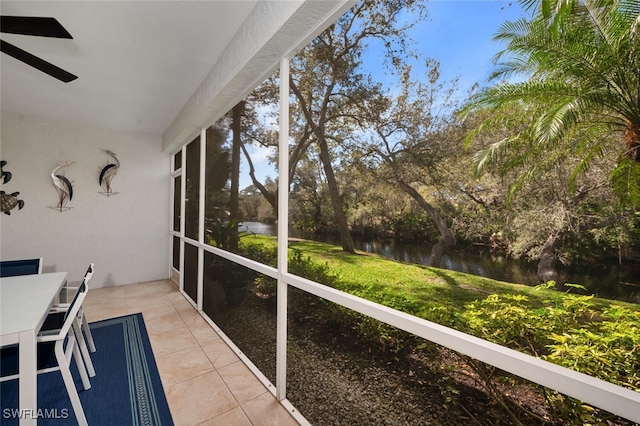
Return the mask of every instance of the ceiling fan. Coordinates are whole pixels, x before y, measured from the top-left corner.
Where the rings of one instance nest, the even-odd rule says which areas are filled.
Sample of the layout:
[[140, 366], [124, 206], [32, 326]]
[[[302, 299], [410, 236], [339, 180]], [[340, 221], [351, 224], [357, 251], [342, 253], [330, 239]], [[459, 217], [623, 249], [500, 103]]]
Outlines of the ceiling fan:
[[[55, 18], [49, 17], [2, 16], [0, 16], [0, 32], [7, 33], [45, 37], [73, 39], [69, 33]], [[0, 51], [9, 55], [53, 77], [66, 83], [78, 79], [76, 76], [50, 63], [3, 40], [0, 40]]]

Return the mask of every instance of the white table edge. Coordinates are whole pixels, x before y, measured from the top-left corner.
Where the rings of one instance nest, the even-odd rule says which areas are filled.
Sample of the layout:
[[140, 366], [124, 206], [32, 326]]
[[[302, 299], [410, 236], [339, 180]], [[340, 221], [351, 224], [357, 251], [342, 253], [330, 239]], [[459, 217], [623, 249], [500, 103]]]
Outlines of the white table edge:
[[57, 289], [52, 296], [48, 306], [42, 317], [39, 321], [36, 328], [32, 330], [27, 330], [17, 333], [13, 333], [2, 336], [0, 341], [2, 345], [16, 343], [16, 338], [19, 345], [19, 401], [20, 425], [37, 425], [37, 419], [38, 410], [37, 401], [37, 335], [45, 320], [46, 316], [53, 304], [56, 296], [62, 288], [67, 279], [67, 272], [58, 272], [50, 274], [37, 274], [42, 276], [55, 274], [60, 276], [60, 281], [57, 286]]

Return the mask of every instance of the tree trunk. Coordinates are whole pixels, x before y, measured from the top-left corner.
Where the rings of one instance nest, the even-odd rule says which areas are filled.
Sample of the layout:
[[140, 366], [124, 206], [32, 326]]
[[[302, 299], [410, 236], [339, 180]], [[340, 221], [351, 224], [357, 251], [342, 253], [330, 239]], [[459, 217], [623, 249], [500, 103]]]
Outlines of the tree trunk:
[[278, 207], [278, 191], [271, 192], [258, 181], [255, 175], [255, 169], [253, 163], [249, 154], [245, 146], [241, 142], [241, 147], [245, 157], [249, 165], [249, 174], [253, 183], [266, 200], [271, 206], [273, 210], [276, 217], [277, 217]]
[[439, 267], [441, 264], [442, 257], [447, 247], [445, 247], [444, 240], [439, 240], [433, 247], [430, 255], [429, 266]]
[[[231, 171], [230, 194], [229, 206], [230, 212], [230, 220], [239, 219], [239, 181], [240, 159], [241, 133], [241, 121], [244, 109], [244, 101], [240, 101], [232, 110], [232, 127], [233, 133], [232, 148]], [[230, 245], [229, 249], [236, 252], [238, 248], [238, 228], [236, 224], [231, 231]]]
[[558, 235], [550, 235], [543, 246], [539, 259], [537, 273], [537, 278], [544, 283], [553, 280], [556, 284], [556, 288], [562, 289], [563, 284], [560, 280], [559, 274], [555, 268], [556, 249], [560, 241]]
[[640, 162], [640, 125], [635, 125], [630, 123], [624, 133], [624, 138], [627, 149], [626, 153], [629, 158], [636, 162]]
[[[253, 183], [266, 200], [271, 206], [276, 217], [278, 214], [278, 191], [277, 189], [271, 192], [260, 182], [257, 179], [255, 175], [255, 169], [250, 155], [244, 144], [240, 140], [240, 146], [249, 165], [249, 174]], [[310, 135], [312, 133], [307, 131], [296, 144], [290, 156], [289, 163], [289, 185], [293, 180], [298, 163], [301, 157], [305, 152], [311, 142]]]
[[350, 253], [355, 253], [355, 249], [353, 241], [347, 222], [342, 200], [331, 164], [331, 159], [327, 142], [324, 138], [318, 138], [318, 143], [320, 150], [320, 157], [327, 180], [328, 187], [331, 197], [331, 201], [337, 226], [339, 231], [343, 250]]
[[396, 181], [399, 183], [400, 187], [418, 203], [422, 209], [428, 213], [436, 225], [442, 238], [443, 239], [436, 243], [432, 249], [430, 260], [430, 266], [440, 266], [441, 262], [442, 256], [447, 249], [455, 245], [455, 238], [449, 229], [445, 221], [434, 207], [426, 201], [418, 191], [410, 185], [396, 177]]

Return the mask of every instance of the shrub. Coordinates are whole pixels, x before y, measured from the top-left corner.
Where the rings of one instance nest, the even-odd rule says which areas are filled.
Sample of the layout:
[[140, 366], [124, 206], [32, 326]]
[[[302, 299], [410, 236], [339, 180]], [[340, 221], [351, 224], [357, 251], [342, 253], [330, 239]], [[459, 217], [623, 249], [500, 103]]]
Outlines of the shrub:
[[566, 333], [552, 333], [549, 337], [551, 342], [548, 346], [550, 352], [545, 358], [552, 362], [640, 392], [640, 312], [635, 312], [621, 306], [605, 307], [593, 320], [585, 324], [574, 324]]
[[[467, 304], [465, 310], [459, 313], [460, 324], [470, 333], [502, 345], [514, 348], [568, 368], [635, 390], [640, 392], [640, 313], [620, 306], [604, 306], [597, 304], [592, 296], [579, 296], [567, 294], [562, 297], [550, 297], [544, 306], [532, 306], [525, 295], [499, 295], [493, 294], [482, 300]], [[547, 398], [559, 417], [576, 421], [601, 421], [597, 410], [552, 392]]]

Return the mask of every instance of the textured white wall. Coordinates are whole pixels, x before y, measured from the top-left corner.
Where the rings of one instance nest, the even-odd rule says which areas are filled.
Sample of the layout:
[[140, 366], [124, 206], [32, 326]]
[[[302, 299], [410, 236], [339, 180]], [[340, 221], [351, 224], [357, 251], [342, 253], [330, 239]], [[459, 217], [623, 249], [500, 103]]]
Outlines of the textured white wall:
[[[44, 257], [43, 272], [68, 271], [70, 282], [79, 282], [89, 262], [96, 263], [96, 272], [91, 282], [94, 288], [163, 279], [169, 276], [169, 184], [170, 156], [162, 152], [162, 138], [87, 128], [40, 118], [3, 113], [1, 122], [0, 159], [8, 162], [4, 169], [13, 175], [11, 181], [0, 186], [7, 193], [20, 192], [19, 198], [26, 203], [22, 210], [13, 209], [10, 216], [0, 213], [0, 258], [4, 260], [31, 257]], [[62, 213], [47, 206], [56, 206], [58, 197], [52, 183], [50, 175], [55, 166], [61, 161], [75, 161], [76, 163], [63, 169], [66, 177], [73, 181], [74, 197], [68, 204], [71, 209]], [[120, 193], [109, 198], [100, 194], [99, 171], [110, 159], [101, 149], [108, 149], [117, 153], [122, 165], [112, 183], [113, 191]]]

